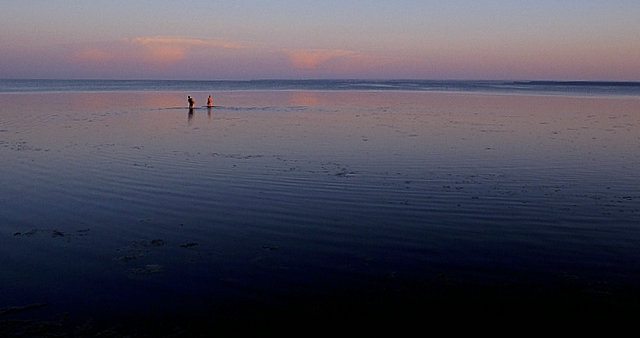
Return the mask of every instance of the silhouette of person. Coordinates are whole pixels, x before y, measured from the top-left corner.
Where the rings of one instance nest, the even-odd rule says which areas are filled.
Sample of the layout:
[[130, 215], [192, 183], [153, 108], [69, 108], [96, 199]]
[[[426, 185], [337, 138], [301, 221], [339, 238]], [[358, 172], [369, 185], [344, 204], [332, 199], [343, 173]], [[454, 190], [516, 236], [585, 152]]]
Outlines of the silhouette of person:
[[209, 95], [207, 101], [207, 107], [212, 107], [212, 99], [211, 95]]
[[190, 96], [188, 96], [189, 109], [193, 109], [195, 104], [195, 99], [194, 99]]

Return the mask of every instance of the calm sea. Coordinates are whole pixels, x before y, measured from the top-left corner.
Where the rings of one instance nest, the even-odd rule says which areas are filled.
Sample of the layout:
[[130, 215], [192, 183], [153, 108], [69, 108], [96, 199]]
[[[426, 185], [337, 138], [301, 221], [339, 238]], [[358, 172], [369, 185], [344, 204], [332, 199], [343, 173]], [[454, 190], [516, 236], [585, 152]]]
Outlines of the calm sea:
[[111, 91], [208, 91], [231, 90], [332, 90], [341, 91], [345, 90], [440, 91], [465, 92], [522, 93], [561, 94], [580, 95], [615, 95], [636, 96], [640, 95], [640, 82], [605, 82], [583, 81], [507, 81], [419, 80], [264, 80], [238, 81], [186, 81], [164, 80], [11, 80], [0, 80], [0, 93], [23, 92]]
[[[160, 319], [223, 323], [236, 322], [338, 322], [362, 312], [377, 320], [397, 316], [422, 322], [426, 314], [493, 313], [557, 313], [640, 309], [640, 86], [635, 83], [602, 83], [390, 81], [105, 81], [1, 80], [0, 85], [0, 243], [0, 319], [4, 330], [14, 319], [27, 326], [30, 320], [59, 323], [144, 322]], [[196, 109], [186, 109], [187, 94], [196, 98]], [[203, 107], [209, 94], [215, 106]]]

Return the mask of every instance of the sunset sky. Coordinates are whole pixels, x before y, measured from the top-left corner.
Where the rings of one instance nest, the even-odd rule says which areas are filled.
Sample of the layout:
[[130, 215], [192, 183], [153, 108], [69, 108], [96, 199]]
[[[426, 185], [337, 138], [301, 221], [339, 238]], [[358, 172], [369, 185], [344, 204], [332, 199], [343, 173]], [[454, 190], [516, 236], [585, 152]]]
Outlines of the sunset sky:
[[65, 0], [0, 0], [0, 78], [137, 79], [195, 79], [199, 80], [360, 78], [365, 79], [508, 79], [640, 81], [640, 1], [634, 0], [328, 0], [213, 1], [121, 0], [97, 1]]

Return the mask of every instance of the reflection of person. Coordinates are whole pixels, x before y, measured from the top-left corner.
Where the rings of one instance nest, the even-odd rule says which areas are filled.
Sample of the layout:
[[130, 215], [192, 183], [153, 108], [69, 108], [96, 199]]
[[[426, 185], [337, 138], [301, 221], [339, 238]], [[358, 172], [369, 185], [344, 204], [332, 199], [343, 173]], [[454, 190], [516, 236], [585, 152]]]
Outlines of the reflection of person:
[[212, 99], [211, 95], [209, 95], [207, 101], [207, 107], [212, 107]]
[[195, 100], [190, 96], [188, 96], [189, 109], [193, 109], [194, 108]]

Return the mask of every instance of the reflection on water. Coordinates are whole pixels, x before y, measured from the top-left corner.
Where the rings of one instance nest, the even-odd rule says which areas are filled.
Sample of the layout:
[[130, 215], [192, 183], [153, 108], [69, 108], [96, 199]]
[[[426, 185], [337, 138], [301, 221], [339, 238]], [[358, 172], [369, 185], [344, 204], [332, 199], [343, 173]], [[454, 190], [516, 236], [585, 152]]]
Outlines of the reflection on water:
[[190, 124], [192, 120], [194, 115], [194, 110], [193, 108], [189, 108], [188, 113], [188, 120]]
[[[606, 292], [615, 293], [618, 287], [638, 287], [639, 239], [640, 100], [636, 98], [608, 98], [395, 92], [295, 92], [229, 91], [214, 94], [214, 108], [186, 109], [184, 93], [76, 93], [0, 95], [0, 268], [0, 287], [10, 291], [0, 307], [47, 302], [39, 313], [140, 313], [196, 312], [232, 302], [255, 301], [280, 304], [284, 299], [351, 294], [375, 294], [385, 289], [407, 294], [441, 283], [463, 285], [555, 285], [569, 281], [577, 287], [598, 285]], [[210, 93], [191, 93], [199, 103]]]

